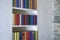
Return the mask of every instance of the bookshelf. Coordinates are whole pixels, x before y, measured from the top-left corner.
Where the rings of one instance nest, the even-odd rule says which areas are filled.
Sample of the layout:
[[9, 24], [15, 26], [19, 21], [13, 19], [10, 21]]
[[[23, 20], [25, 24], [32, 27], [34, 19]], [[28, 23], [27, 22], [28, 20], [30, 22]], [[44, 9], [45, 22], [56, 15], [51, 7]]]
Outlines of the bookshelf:
[[[12, 40], [38, 40], [38, 35], [37, 22], [37, 15], [38, 17], [37, 8], [37, 0], [13, 0], [13, 4], [12, 11], [13, 9], [12, 14], [12, 36], [13, 36]], [[28, 37], [27, 38], [27, 36], [28, 36]]]
[[54, 19], [53, 24], [54, 28], [53, 32], [54, 36], [54, 40], [60, 40], [59, 36], [60, 38], [60, 0], [54, 0], [54, 11], [53, 9], [54, 15]]

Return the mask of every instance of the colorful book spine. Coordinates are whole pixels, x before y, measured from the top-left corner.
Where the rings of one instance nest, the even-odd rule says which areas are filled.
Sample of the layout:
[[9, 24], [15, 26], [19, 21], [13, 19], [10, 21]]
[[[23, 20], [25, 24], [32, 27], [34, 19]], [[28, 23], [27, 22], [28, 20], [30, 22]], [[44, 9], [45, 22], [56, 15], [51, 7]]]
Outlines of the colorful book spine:
[[26, 40], [26, 32], [22, 32], [22, 40]]
[[38, 40], [38, 32], [36, 32], [38, 31], [34, 32], [33, 36], [34, 34], [34, 40]]
[[34, 25], [34, 16], [32, 15], [30, 15], [30, 25]]
[[31, 30], [30, 35], [30, 40], [33, 40], [33, 32]]
[[26, 0], [23, 0], [23, 8], [27, 8], [26, 7], [27, 3], [26, 5]]
[[30, 4], [28, 5], [30, 5], [30, 9], [32, 9], [32, 0], [30, 0]]
[[19, 7], [19, 0], [16, 0], [16, 7]]
[[22, 20], [21, 24], [24, 25], [30, 25], [30, 16], [28, 15], [22, 15], [21, 18], [21, 22]]
[[29, 0], [26, 0], [26, 8], [29, 8]]
[[17, 37], [17, 40], [19, 40], [19, 32], [16, 32], [17, 36], [16, 34]]
[[19, 32], [19, 40], [22, 40], [22, 32]]
[[18, 33], [14, 32], [14, 40], [17, 40], [17, 34]]
[[34, 25], [37, 25], [37, 15], [34, 15]]
[[15, 25], [19, 25], [20, 23], [20, 14], [14, 14], [15, 16], [14, 15]]
[[19, 8], [21, 8], [21, 0], [19, 0]]
[[13, 0], [13, 7], [16, 7], [16, 0]]
[[34, 0], [34, 9], [37, 9], [37, 0]]
[[30, 40], [30, 32], [26, 32], [26, 40]]

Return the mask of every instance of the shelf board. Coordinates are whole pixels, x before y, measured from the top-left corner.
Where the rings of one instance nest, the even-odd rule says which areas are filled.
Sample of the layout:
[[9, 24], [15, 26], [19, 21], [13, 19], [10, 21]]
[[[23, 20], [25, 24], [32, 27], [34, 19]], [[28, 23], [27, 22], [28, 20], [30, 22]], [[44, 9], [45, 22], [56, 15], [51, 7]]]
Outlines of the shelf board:
[[37, 31], [37, 26], [16, 26], [14, 27], [15, 26], [12, 27], [13, 29], [12, 28], [13, 32], [16, 31]]
[[[13, 13], [15, 14], [19, 14], [17, 13], [21, 14], [33, 15], [37, 15], [37, 10], [29, 9], [21, 8], [13, 7]], [[24, 13], [22, 13], [22, 12], [23, 12]]]

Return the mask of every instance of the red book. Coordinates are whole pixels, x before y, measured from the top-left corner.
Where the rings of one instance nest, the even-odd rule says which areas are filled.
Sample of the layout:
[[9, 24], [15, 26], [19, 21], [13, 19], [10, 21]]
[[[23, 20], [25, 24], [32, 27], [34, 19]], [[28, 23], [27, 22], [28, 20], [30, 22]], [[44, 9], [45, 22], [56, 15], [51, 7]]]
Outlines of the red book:
[[30, 40], [30, 32], [26, 32], [26, 40]]
[[15, 25], [19, 25], [20, 23], [20, 14], [15, 14]]

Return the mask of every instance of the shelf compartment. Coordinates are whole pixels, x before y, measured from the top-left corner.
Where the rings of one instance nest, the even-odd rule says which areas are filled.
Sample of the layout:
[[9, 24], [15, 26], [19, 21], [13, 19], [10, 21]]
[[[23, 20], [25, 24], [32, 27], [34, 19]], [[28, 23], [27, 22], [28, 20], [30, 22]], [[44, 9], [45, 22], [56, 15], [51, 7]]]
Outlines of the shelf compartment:
[[18, 27], [12, 27], [13, 32], [25, 31], [37, 31], [37, 26], [25, 26], [27, 27], [23, 26], [25, 27], [21, 26], [20, 27], [16, 26]]
[[30, 9], [26, 9], [22, 8], [13, 7], [13, 13], [16, 14], [22, 14], [33, 15], [37, 15], [37, 10]]

